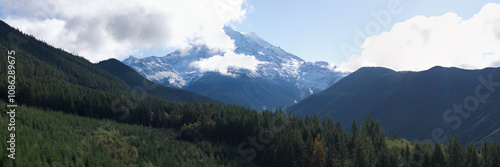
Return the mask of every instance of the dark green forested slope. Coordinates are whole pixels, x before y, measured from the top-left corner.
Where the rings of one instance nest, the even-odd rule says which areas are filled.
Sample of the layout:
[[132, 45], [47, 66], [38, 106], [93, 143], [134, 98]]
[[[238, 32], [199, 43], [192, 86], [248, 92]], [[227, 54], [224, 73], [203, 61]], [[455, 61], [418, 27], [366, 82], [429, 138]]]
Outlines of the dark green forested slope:
[[[163, 100], [135, 90], [129, 87], [124, 81], [103, 69], [81, 57], [75, 56], [60, 49], [53, 48], [49, 45], [19, 31], [0, 21], [0, 52], [3, 59], [0, 63], [1, 67], [7, 67], [7, 55], [8, 51], [15, 51], [16, 65], [16, 103], [31, 106], [37, 106], [95, 118], [106, 118], [131, 123], [142, 124], [146, 122], [150, 122], [155, 119], [162, 119], [162, 117], [152, 115], [162, 115], [163, 110], [167, 110], [166, 105]], [[194, 97], [190, 97], [189, 93], [160, 95], [157, 91], [157, 95], [175, 101], [184, 101], [204, 100], [209, 101], [209, 99], [192, 94]], [[0, 84], [0, 98], [7, 101], [7, 84]], [[0, 75], [0, 83], [7, 83], [7, 73], [3, 71]]]
[[155, 83], [150, 81], [142, 76], [130, 67], [115, 59], [108, 59], [110, 60], [101, 61], [96, 65], [100, 67], [119, 78], [132, 88], [138, 91], [145, 92], [154, 96], [162, 98], [168, 101], [183, 102], [211, 102], [222, 103], [217, 101], [201, 95], [195, 93], [180, 89], [172, 88], [161, 85]]
[[[236, 154], [236, 149], [232, 146], [203, 142], [193, 143], [176, 139], [175, 130], [150, 128], [142, 126], [122, 124], [107, 120], [99, 120], [71, 115], [53, 111], [22, 106], [17, 108], [16, 119], [16, 160], [7, 159], [6, 142], [1, 142], [0, 159], [0, 166], [35, 166], [39, 167], [50, 166], [142, 166], [197, 166], [201, 165], [210, 166], [223, 166], [222, 162], [228, 161], [228, 153]], [[9, 140], [7, 131], [8, 117], [4, 107], [2, 106], [0, 117], [0, 140], [5, 141]], [[1, 106], [7, 105], [1, 102]]]
[[[59, 112], [23, 106], [18, 106], [16, 116], [16, 160], [7, 158], [8, 150], [0, 149], [0, 166], [142, 166], [286, 166], [398, 166], [500, 166], [500, 143], [483, 143], [479, 155], [474, 144], [470, 143], [465, 147], [461, 146], [457, 138], [450, 138], [447, 144], [433, 144], [407, 141], [389, 133], [386, 137], [378, 122], [367, 118], [358, 126], [354, 123], [348, 133], [339, 124], [330, 119], [321, 121], [316, 117], [301, 118], [294, 115], [285, 116], [280, 110], [273, 114], [268, 111], [261, 113], [247, 111], [241, 112], [218, 112], [224, 109], [207, 112], [187, 112], [181, 115], [179, 119], [187, 121], [181, 128], [159, 128], [122, 124], [107, 120], [99, 120], [70, 115]], [[6, 130], [9, 117], [6, 113], [6, 109], [2, 107], [0, 111], [0, 128]], [[229, 130], [224, 135], [218, 136], [210, 132], [223, 127]], [[5, 141], [9, 140], [7, 131], [0, 130], [0, 140]], [[214, 117], [213, 120], [203, 122], [201, 117]], [[7, 142], [0, 142], [0, 147], [7, 148]], [[247, 128], [231, 132], [231, 126], [236, 130], [242, 127]], [[187, 108], [203, 106], [190, 105], [187, 104]], [[228, 138], [242, 136], [237, 140]], [[223, 142], [213, 142], [218, 139]], [[0, 105], [5, 106], [3, 101]]]
[[[470, 141], [481, 142], [488, 140], [500, 141], [500, 68], [488, 68], [480, 70], [465, 70], [454, 68], [435, 67], [421, 72], [397, 72], [384, 68], [371, 67], [369, 68], [362, 68], [341, 80], [327, 90], [311, 96], [287, 109], [287, 111], [303, 116], [315, 114], [319, 116], [332, 116], [344, 124], [349, 122], [353, 119], [361, 120], [369, 114], [372, 118], [379, 119], [385, 128], [397, 130], [402, 137], [421, 140], [430, 139], [434, 129], [441, 129], [444, 134], [436, 137], [445, 142], [446, 136], [456, 134], [463, 143]], [[478, 78], [483, 78], [485, 83], [496, 82], [495, 86], [487, 86]], [[454, 109], [456, 104], [459, 109]], [[477, 99], [480, 95], [482, 100]]]
[[[22, 83], [25, 80], [42, 80], [41, 77], [49, 82], [59, 80], [73, 84], [98, 90], [110, 91], [117, 92], [128, 88], [128, 86], [116, 77], [102, 69], [98, 68], [87, 60], [81, 57], [75, 56], [60, 49], [56, 49], [49, 45], [19, 31], [11, 27], [4, 22], [0, 20], [0, 46], [2, 59], [1, 63], [2, 67], [6, 67], [7, 60], [7, 51], [14, 50], [17, 61], [16, 66], [19, 77], [27, 79], [19, 80], [21, 84], [30, 84], [28, 83]], [[3, 71], [1, 75], [6, 75]]]
[[[0, 55], [6, 60], [7, 50], [16, 50], [16, 98], [18, 106], [16, 116], [16, 160], [8, 159], [7, 142], [0, 142], [1, 166], [175, 166], [350, 166], [496, 166], [500, 165], [500, 143], [484, 143], [478, 156], [473, 143], [463, 148], [456, 138], [450, 138], [449, 144], [433, 144], [396, 139], [398, 135], [386, 135], [380, 126], [380, 122], [366, 119], [359, 126], [354, 121], [349, 132], [345, 131], [339, 122], [335, 123], [332, 119], [320, 119], [315, 116], [303, 118], [293, 114], [287, 116], [282, 110], [258, 112], [244, 107], [213, 103], [180, 103], [170, 102], [134, 90], [117, 77], [83, 59], [54, 48], [25, 35], [1, 22], [0, 27]], [[0, 107], [0, 140], [5, 141], [9, 140], [7, 128], [9, 117], [6, 112], [7, 107]], [[6, 85], [0, 84], [1, 106], [6, 106]], [[20, 38], [24, 38], [26, 43], [13, 44], [9, 39], [11, 33]], [[6, 75], [4, 71], [0, 75], [0, 82], [6, 83]], [[7, 61], [1, 61], [0, 66], [5, 67]]]

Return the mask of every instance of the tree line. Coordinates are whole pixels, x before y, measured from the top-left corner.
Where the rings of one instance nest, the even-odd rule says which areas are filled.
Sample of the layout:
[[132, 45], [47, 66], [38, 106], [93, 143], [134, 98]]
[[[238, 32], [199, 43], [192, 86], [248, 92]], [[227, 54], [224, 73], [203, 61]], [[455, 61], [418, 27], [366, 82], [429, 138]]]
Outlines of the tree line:
[[[22, 106], [18, 108], [17, 137], [18, 160], [13, 161], [7, 158], [7, 151], [1, 150], [2, 166], [161, 166], [309, 166], [313, 167], [356, 166], [499, 166], [500, 143], [483, 143], [479, 148], [471, 142], [463, 146], [456, 137], [450, 137], [447, 143], [426, 143], [397, 138], [395, 133], [384, 134], [380, 122], [367, 118], [359, 124], [354, 121], [350, 130], [346, 131], [339, 122], [335, 123], [333, 119], [321, 119], [315, 116], [302, 118], [292, 114], [285, 114], [282, 110], [258, 112], [254, 110], [237, 110], [245, 108], [201, 103], [199, 104], [184, 104], [178, 108], [180, 114], [166, 113], [162, 124], [140, 125], [124, 124], [109, 120], [90, 118], [44, 109]], [[2, 107], [0, 122], [0, 128], [6, 129], [8, 117]], [[6, 131], [0, 131], [2, 140], [7, 138]], [[1, 142], [2, 149], [6, 146], [6, 142]], [[279, 126], [279, 130], [272, 129]]]

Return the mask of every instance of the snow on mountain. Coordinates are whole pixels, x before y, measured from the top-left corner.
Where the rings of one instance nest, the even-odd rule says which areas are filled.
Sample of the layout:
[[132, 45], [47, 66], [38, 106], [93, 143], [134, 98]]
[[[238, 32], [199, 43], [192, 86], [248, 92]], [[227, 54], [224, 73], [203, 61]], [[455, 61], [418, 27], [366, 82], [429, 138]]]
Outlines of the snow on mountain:
[[[301, 92], [300, 98], [304, 98], [312, 94], [325, 89], [339, 80], [347, 74], [334, 71], [336, 67], [325, 62], [308, 62], [279, 47], [273, 45], [264, 40], [254, 33], [241, 33], [226, 26], [224, 29], [227, 35], [233, 40], [236, 47], [234, 52], [238, 54], [252, 56], [259, 61], [256, 70], [252, 70], [235, 67], [228, 68], [228, 73], [235, 77], [238, 75], [245, 74], [249, 77], [263, 79], [267, 80], [278, 85], [284, 81], [295, 85]], [[193, 62], [197, 62], [211, 58], [217, 55], [224, 55], [224, 53], [213, 51], [204, 46], [193, 46], [190, 48], [176, 51], [163, 57], [149, 57], [138, 59], [132, 56], [122, 61], [149, 79], [161, 84], [173, 87], [182, 88], [187, 86], [203, 76], [206, 72], [195, 66]], [[296, 99], [298, 102], [302, 99]]]

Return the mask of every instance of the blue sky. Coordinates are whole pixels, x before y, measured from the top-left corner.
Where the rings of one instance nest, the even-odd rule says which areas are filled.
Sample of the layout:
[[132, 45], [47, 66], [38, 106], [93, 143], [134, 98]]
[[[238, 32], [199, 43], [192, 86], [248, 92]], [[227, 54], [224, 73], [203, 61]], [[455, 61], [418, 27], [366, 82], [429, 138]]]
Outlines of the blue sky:
[[[255, 32], [264, 39], [308, 61], [324, 61], [335, 64], [340, 71], [353, 71], [364, 66], [380, 66], [398, 70], [421, 71], [436, 65], [472, 69], [500, 66], [500, 7], [495, 1], [479, 0], [360, 0], [356, 1], [324, 0], [305, 1], [301, 0], [133, 0], [126, 1], [108, 0], [105, 5], [99, 0], [40, 0], [0, 0], [0, 19], [21, 30], [55, 46], [80, 55], [95, 63], [110, 58], [124, 59], [131, 55], [136, 57], [163, 56], [179, 48], [188, 48], [192, 45], [205, 45], [212, 49], [229, 53], [234, 52], [234, 45], [227, 35], [223, 33], [222, 27], [228, 25], [241, 32]], [[383, 17], [382, 23], [372, 14]]]
[[[251, 0], [248, 2], [253, 8], [246, 16], [240, 24], [235, 24], [237, 30], [244, 32], [254, 32], [271, 43], [279, 46], [299, 56], [307, 61], [325, 61], [339, 65], [350, 55], [343, 55], [339, 45], [344, 42], [351, 44], [356, 33], [355, 28], [363, 29], [368, 22], [376, 21], [371, 14], [371, 12], [379, 12], [382, 10], [387, 10], [387, 6], [390, 0], [369, 0], [351, 1], [329, 0], [317, 0], [313, 2], [300, 0], [271, 0], [267, 1]], [[402, 13], [392, 16], [390, 24], [382, 29], [382, 31], [389, 31], [395, 23], [404, 21], [418, 15], [429, 16], [439, 16], [449, 12], [453, 12], [466, 19], [477, 13], [486, 3], [495, 1], [476, 0], [399, 0]]]

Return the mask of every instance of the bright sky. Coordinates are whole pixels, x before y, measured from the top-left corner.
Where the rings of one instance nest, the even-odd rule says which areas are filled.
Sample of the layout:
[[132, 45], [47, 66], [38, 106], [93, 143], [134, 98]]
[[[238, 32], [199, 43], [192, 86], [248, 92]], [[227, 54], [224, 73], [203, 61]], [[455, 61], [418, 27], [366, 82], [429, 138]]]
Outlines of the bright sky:
[[489, 2], [495, 2], [484, 0], [420, 0], [416, 1], [412, 0], [362, 0], [358, 1], [324, 0], [307, 1], [301, 0], [272, 0], [268, 1], [250, 0], [249, 3], [253, 6], [253, 10], [248, 14], [241, 24], [237, 24], [237, 29], [244, 32], [254, 31], [263, 38], [267, 40], [271, 43], [282, 47], [308, 61], [317, 61], [321, 60], [338, 65], [352, 55], [345, 55], [341, 49], [341, 43], [354, 44], [353, 40], [356, 35], [356, 28], [363, 30], [371, 22], [378, 22], [371, 13], [374, 12], [388, 11], [388, 4], [394, 2], [398, 2], [402, 12], [395, 14], [391, 14], [391, 18], [389, 22], [386, 26], [380, 26], [382, 29], [375, 34], [366, 34], [370, 36], [377, 35], [383, 31], [389, 31], [395, 23], [402, 22], [418, 15], [429, 16], [441, 16], [448, 12], [456, 13], [464, 19], [468, 19], [479, 12], [482, 7]]
[[341, 70], [352, 71], [362, 66], [383, 66], [398, 70], [424, 70], [436, 65], [466, 68], [481, 68], [500, 65], [500, 6], [493, 1], [481, 0], [361, 0], [357, 1], [323, 0], [308, 1], [298, 0], [187, 0], [180, 1], [134, 0], [127, 1], [109, 0], [104, 3], [99, 0], [47, 0], [43, 1], [29, 0], [0, 0], [0, 18], [9, 24], [65, 50], [78, 53], [94, 63], [111, 57], [123, 59], [131, 55], [138, 57], [154, 56], [163, 56], [178, 48], [184, 48], [192, 44], [205, 44], [211, 48], [230, 52], [234, 49], [234, 45], [223, 32], [222, 27], [228, 25], [241, 32], [255, 32], [264, 39], [308, 61], [326, 61], [339, 66]]

